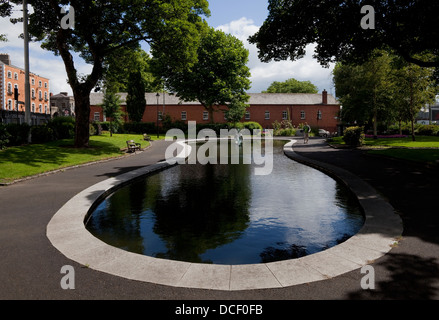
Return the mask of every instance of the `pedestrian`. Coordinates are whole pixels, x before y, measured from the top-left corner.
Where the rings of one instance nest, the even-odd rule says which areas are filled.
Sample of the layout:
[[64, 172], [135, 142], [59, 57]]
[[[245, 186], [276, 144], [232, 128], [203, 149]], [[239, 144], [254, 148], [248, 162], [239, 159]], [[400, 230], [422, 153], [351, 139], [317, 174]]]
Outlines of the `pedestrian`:
[[307, 144], [309, 140], [309, 133], [311, 132], [311, 128], [306, 121], [305, 124], [303, 128], [304, 138], [304, 144]]

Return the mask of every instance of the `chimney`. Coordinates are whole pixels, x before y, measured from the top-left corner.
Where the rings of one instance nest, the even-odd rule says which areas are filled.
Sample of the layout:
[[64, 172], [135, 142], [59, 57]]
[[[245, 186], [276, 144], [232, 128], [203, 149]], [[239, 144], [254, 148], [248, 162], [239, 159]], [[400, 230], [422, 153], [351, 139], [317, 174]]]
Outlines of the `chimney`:
[[0, 61], [6, 64], [7, 65], [11, 65], [11, 62], [9, 54], [0, 54]]
[[327, 103], [328, 105], [328, 95], [326, 89], [322, 92], [322, 104], [326, 105]]

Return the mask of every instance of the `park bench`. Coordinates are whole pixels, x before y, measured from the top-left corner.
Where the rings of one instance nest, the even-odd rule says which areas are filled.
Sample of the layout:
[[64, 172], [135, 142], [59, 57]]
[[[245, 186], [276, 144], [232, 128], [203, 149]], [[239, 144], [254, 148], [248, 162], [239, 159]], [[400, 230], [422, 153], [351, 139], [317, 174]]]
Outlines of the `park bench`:
[[141, 149], [141, 144], [139, 143], [134, 142], [134, 140], [128, 140], [130, 141], [126, 141], [128, 150], [130, 152], [134, 152], [138, 150], [140, 151]]
[[151, 141], [151, 137], [145, 133], [144, 135], [143, 133], [144, 140], [147, 141]]

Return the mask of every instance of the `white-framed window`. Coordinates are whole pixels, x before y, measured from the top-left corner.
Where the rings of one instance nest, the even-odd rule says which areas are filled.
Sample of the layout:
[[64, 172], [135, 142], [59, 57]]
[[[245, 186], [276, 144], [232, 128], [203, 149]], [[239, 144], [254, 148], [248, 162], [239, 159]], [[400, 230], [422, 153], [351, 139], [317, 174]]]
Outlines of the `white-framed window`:
[[203, 111], [203, 120], [205, 121], [209, 120], [209, 115], [208, 111]]
[[163, 119], [162, 111], [158, 111], [158, 120], [160, 121], [164, 120]]
[[33, 77], [31, 80], [31, 84], [34, 85], [35, 85], [35, 80]]
[[48, 88], [48, 85], [46, 81], [44, 84], [44, 88]]
[[12, 88], [12, 84], [10, 83], [8, 83], [7, 86], [7, 90], [8, 94], [12, 94], [13, 92]]
[[250, 120], [251, 118], [250, 113], [251, 112], [247, 111], [245, 113], [245, 120]]
[[98, 112], [94, 112], [94, 121], [100, 121], [100, 113]]
[[14, 80], [18, 80], [18, 73], [15, 72], [14, 75]]
[[31, 112], [35, 112], [35, 103], [32, 103], [31, 106]]
[[270, 112], [269, 111], [265, 111], [265, 120], [269, 120], [270, 118]]
[[48, 96], [47, 92], [44, 92], [44, 98], [46, 102], [48, 100]]
[[306, 115], [305, 111], [302, 110], [300, 114], [301, 120], [305, 120], [306, 119]]
[[39, 108], [38, 112], [41, 113], [42, 113], [42, 104], [39, 104]]
[[38, 83], [38, 86], [41, 87], [42, 87], [42, 83], [41, 79]]
[[45, 103], [44, 108], [44, 113], [46, 114], [50, 113], [48, 111], [48, 107]]
[[182, 121], [186, 121], [187, 119], [187, 112], [186, 111], [182, 111], [181, 114], [181, 119]]
[[42, 95], [42, 91], [40, 89], [39, 92], [39, 100], [42, 100], [43, 99]]
[[12, 79], [12, 73], [13, 72], [9, 71], [7, 73], [7, 78]]
[[282, 111], [282, 120], [288, 120], [288, 112], [286, 111]]
[[317, 114], [317, 118], [318, 120], [322, 120], [322, 111], [320, 110], [318, 110]]
[[8, 99], [7, 105], [7, 109], [10, 110], [12, 110], [12, 100], [10, 99]]

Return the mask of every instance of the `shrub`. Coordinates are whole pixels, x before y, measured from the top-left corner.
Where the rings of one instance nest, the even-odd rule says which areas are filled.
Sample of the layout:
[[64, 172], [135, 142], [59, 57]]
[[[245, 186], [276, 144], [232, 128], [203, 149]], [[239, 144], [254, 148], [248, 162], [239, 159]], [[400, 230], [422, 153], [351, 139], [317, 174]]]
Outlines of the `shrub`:
[[258, 122], [251, 121], [249, 122], [244, 122], [244, 128], [248, 129], [252, 134], [254, 134], [254, 130], [260, 130], [262, 133], [263, 128], [262, 127]]
[[438, 134], [439, 132], [439, 126], [433, 125], [424, 125], [415, 130], [415, 131], [418, 135], [429, 136], [433, 136]]
[[43, 125], [41, 125], [32, 127], [31, 131], [32, 143], [38, 144], [43, 143], [49, 142], [55, 140], [55, 137], [54, 130], [47, 124]]
[[363, 144], [365, 136], [363, 132], [365, 128], [361, 127], [356, 126], [358, 127], [350, 127], [346, 128], [343, 138], [344, 142], [348, 145], [353, 146], [360, 146]]
[[11, 136], [8, 132], [5, 125], [0, 124], [0, 150], [4, 149], [7, 145], [9, 143], [9, 139]]
[[274, 133], [275, 136], [295, 136], [296, 132], [296, 130], [294, 129], [278, 129], [280, 130], [276, 130]]
[[8, 146], [17, 146], [28, 143], [28, 138], [30, 131], [31, 127], [26, 123], [18, 124], [13, 123], [6, 125], [6, 129], [10, 135]]
[[146, 123], [140, 122], [127, 122], [123, 124], [123, 128], [126, 133], [140, 134], [144, 134], [145, 133], [150, 134], [156, 132], [156, 124], [151, 122]]
[[47, 123], [48, 127], [52, 129], [53, 139], [55, 140], [66, 139], [70, 139], [74, 137], [75, 123], [75, 119], [72, 117], [56, 117], [54, 118]]

